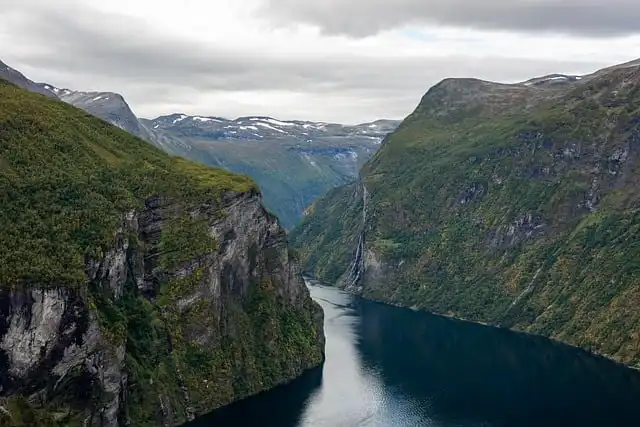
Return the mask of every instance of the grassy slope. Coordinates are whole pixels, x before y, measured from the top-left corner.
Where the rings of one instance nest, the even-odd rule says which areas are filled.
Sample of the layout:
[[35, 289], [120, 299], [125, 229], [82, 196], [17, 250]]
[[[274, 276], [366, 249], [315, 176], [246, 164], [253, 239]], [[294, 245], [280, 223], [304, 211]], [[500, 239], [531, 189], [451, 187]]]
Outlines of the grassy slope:
[[[217, 199], [222, 191], [251, 192], [257, 188], [249, 178], [170, 157], [153, 146], [75, 108], [20, 89], [0, 79], [0, 290], [22, 286], [86, 286], [84, 254], [100, 256], [109, 248], [127, 210], [142, 207], [145, 198], [160, 194], [184, 205]], [[190, 259], [197, 263], [195, 270], [183, 278], [161, 280], [153, 301], [140, 294], [136, 282], [128, 281], [121, 299], [114, 301], [109, 291], [91, 283], [85, 304], [94, 310], [106, 340], [115, 347], [124, 344], [127, 379], [126, 415], [135, 426], [155, 426], [166, 422], [177, 424], [185, 421], [187, 405], [200, 414], [260, 391], [299, 374], [300, 367], [316, 366], [322, 360], [322, 349], [318, 346], [313, 316], [317, 309], [309, 298], [299, 310], [279, 296], [279, 253], [253, 253], [261, 275], [251, 281], [246, 302], [232, 295], [223, 295], [222, 301], [204, 297], [188, 308], [178, 302], [200, 289], [209, 289], [212, 278], [207, 259], [218, 243], [208, 236], [205, 219], [185, 215], [164, 229], [158, 244], [161, 254], [158, 260], [160, 269], [169, 272]], [[69, 375], [56, 386], [56, 394], [46, 409], [34, 408], [17, 394], [1, 404], [11, 411], [11, 416], [0, 415], [0, 425], [80, 425], [83, 410], [98, 405], [102, 397], [85, 388], [82, 378]], [[141, 241], [130, 235], [130, 251], [136, 252]], [[174, 418], [167, 421], [159, 402], [169, 408]], [[213, 337], [203, 345], [196, 339], [202, 335]], [[181, 382], [187, 387], [191, 400], [187, 403]], [[50, 415], [55, 414], [59, 421], [54, 424]]]
[[[562, 91], [539, 93], [530, 88], [502, 88], [471, 81], [446, 81], [428, 92], [420, 106], [362, 170], [363, 180], [371, 195], [366, 244], [385, 262], [388, 280], [364, 285], [366, 296], [546, 335], [601, 352], [629, 364], [640, 363], [640, 310], [640, 226], [637, 147], [640, 130], [640, 71], [636, 68], [614, 69]], [[356, 231], [346, 212], [359, 209], [344, 203], [338, 189], [316, 204], [316, 215], [308, 216], [292, 237], [309, 261], [308, 267], [323, 276], [335, 261], [335, 239], [324, 240], [327, 234], [336, 233], [340, 245], [353, 242]], [[339, 204], [340, 215], [320, 216]], [[338, 274], [326, 275], [333, 280]]]
[[26, 282], [41, 285], [71, 285], [84, 283], [84, 257], [86, 253], [100, 254], [111, 241], [125, 211], [140, 206], [146, 197], [160, 193], [190, 199], [213, 197], [226, 190], [242, 192], [256, 187], [249, 178], [217, 169], [208, 168], [177, 158], [171, 158], [149, 144], [71, 106], [29, 93], [0, 80], [0, 222], [0, 284], [4, 286]]

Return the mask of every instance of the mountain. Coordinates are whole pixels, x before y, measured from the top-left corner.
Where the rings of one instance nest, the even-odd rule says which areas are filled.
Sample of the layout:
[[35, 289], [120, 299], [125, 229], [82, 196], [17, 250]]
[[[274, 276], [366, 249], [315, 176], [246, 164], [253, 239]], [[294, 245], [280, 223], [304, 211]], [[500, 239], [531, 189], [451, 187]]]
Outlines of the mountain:
[[61, 100], [86, 111], [130, 133], [143, 139], [152, 140], [152, 135], [139, 121], [125, 100], [120, 94], [109, 92], [87, 92], [73, 91], [69, 89], [60, 89], [44, 83], [43, 88], [53, 91]]
[[182, 155], [188, 151], [190, 147], [184, 143], [160, 131], [152, 131], [145, 126], [134, 113], [122, 95], [111, 92], [85, 92], [68, 89], [61, 89], [45, 83], [38, 84], [41, 89], [54, 93], [57, 98], [76, 107], [84, 110], [130, 133], [151, 143], [169, 153], [175, 155]]
[[52, 425], [119, 426], [175, 426], [216, 408], [290, 380], [323, 361], [322, 310], [311, 299], [278, 220], [264, 209], [256, 184], [247, 177], [169, 156], [150, 144], [71, 105], [31, 93], [0, 79], [0, 274], [0, 426]]
[[57, 98], [57, 95], [51, 91], [32, 81], [27, 78], [21, 73], [5, 64], [4, 62], [0, 61], [0, 78], [10, 82], [24, 89], [44, 95], [53, 98]]
[[357, 137], [369, 139], [378, 144], [386, 134], [395, 130], [399, 122], [391, 120], [379, 120], [375, 122], [351, 126], [331, 123], [300, 121], [283, 121], [268, 117], [243, 117], [233, 120], [216, 117], [191, 116], [183, 114], [174, 114], [150, 120], [142, 120], [151, 128], [164, 130], [183, 137], [195, 139], [220, 140], [260, 140], [274, 138], [291, 138], [311, 143], [315, 138], [342, 137]]
[[249, 175], [259, 184], [263, 191], [265, 205], [277, 215], [285, 228], [291, 229], [301, 217], [304, 210], [318, 197], [330, 189], [356, 179], [359, 169], [379, 147], [381, 139], [398, 126], [399, 121], [383, 120], [354, 126], [298, 121], [282, 121], [267, 117], [248, 117], [230, 120], [218, 117], [190, 116], [183, 114], [174, 114], [150, 120], [137, 117], [121, 94], [110, 92], [86, 92], [58, 88], [48, 83], [36, 83], [0, 62], [0, 76], [26, 89], [60, 99], [151, 143], [172, 155], [179, 156], [211, 166], [222, 167], [232, 171]]
[[358, 182], [332, 190], [310, 208], [300, 226], [290, 234], [309, 272], [325, 282], [335, 283], [369, 298], [541, 335], [576, 345], [631, 365], [640, 364], [640, 185], [640, 60], [581, 76], [552, 75], [517, 84], [501, 84], [472, 79], [446, 79], [429, 90], [413, 113], [383, 143], [377, 154], [362, 168]]
[[250, 176], [259, 183], [264, 193], [266, 206], [278, 216], [285, 227], [293, 227], [307, 207], [318, 197], [333, 187], [355, 180], [360, 167], [376, 152], [383, 137], [396, 128], [399, 122], [386, 120], [354, 126], [300, 121], [284, 121], [266, 117], [245, 117], [232, 120], [216, 117], [189, 116], [184, 114], [174, 114], [142, 122], [150, 129], [163, 132], [187, 144], [191, 148], [182, 155], [208, 165], [221, 167]]

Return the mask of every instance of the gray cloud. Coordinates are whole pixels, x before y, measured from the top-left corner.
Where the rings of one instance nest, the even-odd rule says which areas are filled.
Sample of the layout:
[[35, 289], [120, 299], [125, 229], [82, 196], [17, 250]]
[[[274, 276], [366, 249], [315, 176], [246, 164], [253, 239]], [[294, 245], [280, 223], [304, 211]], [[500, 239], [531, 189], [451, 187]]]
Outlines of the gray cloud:
[[[284, 118], [359, 122], [383, 117], [400, 118], [409, 113], [429, 86], [446, 77], [471, 76], [500, 81], [515, 81], [553, 72], [591, 71], [605, 64], [564, 61], [522, 60], [492, 57], [477, 59], [456, 55], [434, 58], [417, 57], [375, 58], [360, 56], [284, 57], [258, 52], [235, 51], [232, 47], [201, 45], [167, 36], [141, 20], [96, 12], [90, 9], [75, 9], [70, 13], [43, 0], [23, 0], [0, 12], [0, 42], [14, 40], [13, 48], [2, 48], [11, 54], [3, 60], [33, 78], [60, 86], [81, 90], [108, 90], [122, 93], [139, 115], [150, 116], [180, 111], [194, 114], [232, 116], [263, 114]], [[207, 99], [231, 99], [237, 93], [247, 95], [231, 102], [220, 101], [213, 105]], [[292, 97], [290, 102], [275, 102], [284, 93]], [[11, 14], [11, 19], [2, 20], [4, 14]]]
[[640, 2], [636, 0], [303, 0], [267, 0], [266, 9], [280, 18], [281, 22], [300, 21], [318, 25], [327, 33], [347, 34], [355, 36], [366, 36], [385, 30], [411, 24], [437, 24], [470, 27], [482, 29], [502, 29], [532, 32], [543, 31], [596, 36], [608, 36], [640, 33]]

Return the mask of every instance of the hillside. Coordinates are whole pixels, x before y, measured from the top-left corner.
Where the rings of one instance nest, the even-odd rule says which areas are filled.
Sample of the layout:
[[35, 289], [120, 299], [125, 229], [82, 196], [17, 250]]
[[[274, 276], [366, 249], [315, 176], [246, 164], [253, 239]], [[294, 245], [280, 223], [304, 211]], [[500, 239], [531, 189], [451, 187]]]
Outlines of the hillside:
[[151, 119], [139, 119], [121, 94], [113, 92], [83, 91], [57, 87], [51, 84], [33, 82], [18, 71], [0, 62], [0, 77], [28, 90], [64, 101], [153, 144], [169, 154], [186, 158], [205, 165], [219, 167], [249, 176], [256, 181], [262, 190], [266, 207], [277, 216], [285, 228], [290, 229], [299, 221], [304, 211], [314, 200], [334, 187], [353, 181], [362, 165], [377, 151], [381, 140], [398, 126], [399, 121], [383, 120], [351, 126], [332, 123], [301, 121], [283, 121], [268, 117], [243, 117], [232, 120], [219, 117], [193, 116], [178, 113]]
[[38, 93], [56, 99], [57, 95], [50, 90], [26, 78], [23, 74], [0, 61], [0, 78], [30, 91]]
[[177, 113], [152, 119], [138, 119], [122, 95], [110, 92], [86, 92], [58, 88], [48, 84], [34, 84], [24, 83], [25, 88], [50, 92], [63, 101], [82, 109], [147, 141], [166, 152], [204, 164], [248, 175], [260, 185], [264, 195], [264, 202], [268, 209], [277, 215], [284, 227], [290, 229], [299, 221], [304, 210], [317, 198], [332, 188], [355, 180], [361, 166], [376, 152], [382, 139], [397, 127], [398, 121], [384, 120], [352, 126], [331, 123], [300, 121], [283, 121], [268, 117], [244, 117], [231, 120], [218, 117], [192, 116]]
[[640, 193], [638, 168], [640, 133], [640, 62], [635, 61], [585, 76], [554, 75], [510, 85], [467, 79], [448, 79], [431, 88], [414, 112], [383, 143], [378, 153], [363, 167], [358, 183], [336, 189], [315, 203], [291, 237], [300, 250], [308, 271], [322, 280], [337, 283], [370, 298], [547, 336], [583, 347], [631, 365], [640, 365], [640, 262]]
[[138, 118], [122, 95], [112, 92], [79, 91], [71, 89], [62, 89], [47, 83], [35, 83], [16, 70], [0, 62], [0, 76], [23, 88], [61, 100], [83, 110], [151, 143], [169, 154], [183, 157], [204, 164], [248, 175], [261, 186], [264, 196], [264, 202], [268, 209], [276, 214], [285, 228], [290, 229], [298, 222], [306, 208], [318, 197], [336, 186], [351, 182], [357, 176], [359, 168], [378, 150], [380, 141], [398, 126], [399, 121], [383, 120], [352, 126], [330, 123], [302, 121], [283, 121], [268, 117], [244, 117], [233, 120], [206, 116], [192, 116], [177, 113], [149, 120]]
[[294, 260], [290, 257], [284, 229], [263, 207], [257, 185], [247, 177], [171, 157], [138, 138], [65, 103], [28, 92], [0, 79], [0, 313], [0, 425], [45, 425], [138, 426], [177, 425], [220, 406], [280, 384], [321, 363], [323, 356], [322, 311], [310, 298]]
[[385, 120], [353, 126], [318, 122], [276, 120], [269, 117], [246, 117], [230, 120], [217, 117], [204, 117], [175, 114], [143, 122], [152, 130], [161, 132], [185, 143], [190, 147], [184, 156], [208, 165], [222, 167], [235, 172], [246, 174], [258, 182], [264, 193], [265, 205], [279, 217], [285, 227], [292, 228], [301, 217], [304, 210], [317, 198], [332, 188], [354, 180], [360, 168], [377, 150], [382, 138], [397, 127], [398, 122]]

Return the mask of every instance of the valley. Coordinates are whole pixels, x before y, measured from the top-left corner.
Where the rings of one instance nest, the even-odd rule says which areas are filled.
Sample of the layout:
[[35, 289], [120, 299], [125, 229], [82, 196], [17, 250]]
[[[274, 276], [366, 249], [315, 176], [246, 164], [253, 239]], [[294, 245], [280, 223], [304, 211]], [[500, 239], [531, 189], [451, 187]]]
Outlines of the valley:
[[301, 218], [304, 211], [313, 201], [334, 187], [353, 181], [364, 164], [378, 149], [383, 138], [398, 127], [399, 120], [378, 120], [374, 122], [355, 125], [302, 121], [283, 121], [268, 117], [243, 117], [232, 120], [219, 117], [193, 116], [177, 113], [152, 119], [138, 118], [122, 95], [112, 92], [88, 92], [56, 87], [50, 84], [33, 82], [16, 70], [0, 62], [0, 78], [5, 78], [22, 87], [55, 98], [79, 108], [151, 143], [169, 154], [250, 176], [259, 184], [264, 196], [265, 205], [278, 216], [285, 229], [292, 229]]
[[83, 92], [35, 82], [0, 62], [0, 282], [0, 426], [195, 426], [256, 425], [269, 417], [280, 426], [331, 427], [346, 420], [347, 425], [441, 426], [594, 425], [637, 422], [634, 403], [640, 382], [632, 368], [640, 368], [640, 262], [640, 190], [640, 61], [632, 61], [585, 75], [553, 74], [509, 84], [470, 78], [448, 78], [431, 87], [405, 121], [381, 120], [355, 125], [249, 116], [234, 118], [176, 113], [149, 119], [138, 118], [123, 96], [113, 92]]

